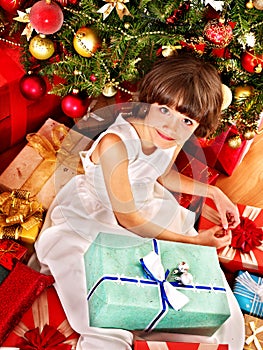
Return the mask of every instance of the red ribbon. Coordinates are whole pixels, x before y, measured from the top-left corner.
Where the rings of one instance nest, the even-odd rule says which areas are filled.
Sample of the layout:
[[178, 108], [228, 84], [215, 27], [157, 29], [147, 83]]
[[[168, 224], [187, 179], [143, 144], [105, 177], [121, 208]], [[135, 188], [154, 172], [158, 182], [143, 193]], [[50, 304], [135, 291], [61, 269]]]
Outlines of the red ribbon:
[[263, 236], [263, 230], [262, 228], [258, 228], [254, 222], [248, 218], [246, 217], [240, 217], [240, 223], [236, 228], [232, 230], [232, 237], [231, 246], [236, 249], [240, 249], [243, 253], [248, 253], [254, 248], [261, 245], [262, 244]]
[[24, 337], [18, 345], [21, 350], [57, 350], [55, 349], [64, 350], [71, 350], [72, 346], [63, 342], [67, 340], [67, 338], [55, 328], [51, 326], [46, 324], [40, 334], [39, 327], [38, 327], [28, 331], [24, 334]]

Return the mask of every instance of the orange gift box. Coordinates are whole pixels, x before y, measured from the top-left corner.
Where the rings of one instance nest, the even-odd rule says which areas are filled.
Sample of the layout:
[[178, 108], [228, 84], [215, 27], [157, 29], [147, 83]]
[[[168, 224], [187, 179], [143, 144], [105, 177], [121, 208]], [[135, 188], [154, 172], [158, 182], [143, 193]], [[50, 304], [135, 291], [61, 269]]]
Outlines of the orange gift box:
[[[240, 270], [246, 270], [252, 273], [263, 273], [263, 209], [245, 205], [237, 204], [241, 220], [241, 224], [236, 229], [232, 230], [232, 240], [231, 245], [218, 249], [218, 254], [219, 260], [223, 268], [228, 272], [234, 273]], [[209, 229], [215, 225], [220, 225], [221, 222], [215, 204], [211, 199], [207, 199], [204, 205], [201, 217], [199, 223], [199, 230]]]
[[63, 350], [68, 350], [75, 349], [79, 336], [70, 326], [67, 320], [66, 316], [54, 287], [52, 286], [44, 290], [34, 302], [29, 310], [24, 314], [19, 323], [12, 331], [2, 345], [6, 347], [17, 347], [21, 349], [53, 349], [57, 348]]

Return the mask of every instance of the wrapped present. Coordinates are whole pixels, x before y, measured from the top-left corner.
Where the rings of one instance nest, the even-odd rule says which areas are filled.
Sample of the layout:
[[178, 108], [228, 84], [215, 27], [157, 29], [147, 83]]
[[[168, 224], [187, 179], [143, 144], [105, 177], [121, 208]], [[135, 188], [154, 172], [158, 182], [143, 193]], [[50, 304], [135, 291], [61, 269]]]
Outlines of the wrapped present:
[[[218, 256], [220, 261], [225, 271], [234, 273], [239, 270], [247, 270], [251, 272], [263, 273], [263, 247], [262, 243], [263, 239], [263, 210], [259, 208], [237, 204], [239, 210], [241, 223], [238, 227], [232, 230], [232, 240], [230, 246], [218, 249]], [[220, 219], [215, 204], [211, 199], [207, 199], [203, 209], [199, 224], [199, 230], [208, 229], [215, 225], [220, 224]]]
[[228, 350], [228, 345], [226, 344], [213, 344], [197, 343], [175, 342], [163, 342], [145, 341], [141, 341], [139, 340], [134, 342], [134, 350], [188, 350]]
[[253, 141], [254, 140], [242, 140], [241, 145], [235, 149], [229, 145], [229, 140], [234, 137], [238, 135], [237, 128], [232, 124], [227, 130], [223, 132], [219, 135], [212, 139], [208, 139], [202, 138], [198, 139], [193, 137], [184, 145], [184, 149], [189, 153], [210, 167], [218, 171], [223, 174], [230, 176], [242, 161], [244, 157], [248, 151]]
[[263, 277], [253, 274], [252, 274], [247, 271], [239, 271], [234, 283], [233, 292], [237, 300], [240, 307], [243, 312], [257, 317], [263, 318]]
[[5, 188], [13, 189], [14, 188], [29, 191], [31, 196], [36, 198], [42, 204], [44, 209], [48, 208], [58, 191], [75, 175], [81, 172], [79, 152], [86, 149], [91, 144], [92, 140], [72, 129], [70, 130], [61, 124], [49, 118], [37, 133], [27, 135], [28, 144], [23, 149], [0, 176], [0, 184]]
[[18, 240], [18, 239], [26, 243], [32, 244], [35, 242], [43, 222], [44, 216], [44, 211], [41, 204], [36, 200], [30, 197], [30, 192], [23, 190], [15, 190], [11, 192], [4, 192], [0, 194], [0, 239], [6, 238], [11, 239]]
[[8, 347], [13, 346], [21, 348], [48, 349], [52, 350], [58, 347], [59, 349], [66, 350], [75, 349], [79, 336], [70, 326], [67, 319], [63, 308], [56, 292], [55, 288], [51, 286], [41, 293], [28, 310], [23, 316], [18, 324], [12, 331], [2, 345]]
[[[209, 184], [215, 184], [216, 180], [219, 176], [219, 172], [214, 169], [209, 167], [204, 163], [199, 160], [193, 156], [189, 154], [182, 149], [179, 153], [175, 161], [173, 166], [175, 170], [186, 176], [194, 179], [201, 182]], [[181, 193], [181, 194], [176, 193], [174, 194], [180, 205], [185, 207], [196, 212], [198, 207], [202, 205], [203, 201], [201, 197], [188, 194]]]
[[10, 239], [1, 239], [0, 242], [0, 265], [10, 271], [13, 269], [17, 261], [23, 261], [24, 258], [26, 258], [27, 250], [28, 249], [17, 242], [16, 242]]
[[54, 283], [53, 277], [42, 274], [32, 269], [18, 261], [13, 269], [4, 280], [0, 286], [0, 298], [1, 302], [0, 307], [0, 346], [11, 331], [19, 322], [25, 312], [30, 308], [34, 301], [46, 288]]
[[248, 315], [249, 314], [244, 314], [245, 328], [245, 333], [246, 337], [245, 341], [244, 350], [258, 350], [263, 348], [263, 320], [254, 316]]
[[47, 94], [37, 101], [28, 100], [24, 98], [20, 91], [19, 82], [25, 73], [25, 72], [20, 61], [20, 56], [21, 54], [19, 46], [12, 47], [1, 42], [0, 45], [0, 125], [0, 138], [1, 136], [0, 152], [2, 152], [24, 139], [27, 133], [31, 132], [39, 128], [50, 115], [57, 115], [61, 112], [59, 96]]
[[[100, 233], [85, 254], [85, 260], [90, 321], [91, 326], [106, 328], [122, 328], [130, 330], [141, 330], [152, 331], [157, 330], [206, 335], [212, 335], [228, 318], [230, 314], [227, 297], [215, 248], [188, 244], [144, 239], [113, 234]], [[191, 267], [187, 273], [187, 266]], [[185, 273], [181, 275], [180, 271]]]

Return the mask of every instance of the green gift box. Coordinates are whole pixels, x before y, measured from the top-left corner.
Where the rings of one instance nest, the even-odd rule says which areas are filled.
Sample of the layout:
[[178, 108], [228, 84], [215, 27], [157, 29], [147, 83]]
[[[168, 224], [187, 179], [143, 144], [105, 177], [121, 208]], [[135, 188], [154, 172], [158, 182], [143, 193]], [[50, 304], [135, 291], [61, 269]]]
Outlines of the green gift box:
[[[89, 308], [91, 326], [105, 328], [120, 328], [130, 330], [144, 330], [148, 331], [157, 330], [210, 336], [230, 317], [230, 312], [223, 278], [215, 248], [188, 244], [124, 236], [118, 234], [100, 233], [84, 255], [87, 285], [87, 297]], [[183, 284], [182, 273], [177, 269], [181, 262], [189, 266], [188, 277], [192, 276], [191, 284]]]

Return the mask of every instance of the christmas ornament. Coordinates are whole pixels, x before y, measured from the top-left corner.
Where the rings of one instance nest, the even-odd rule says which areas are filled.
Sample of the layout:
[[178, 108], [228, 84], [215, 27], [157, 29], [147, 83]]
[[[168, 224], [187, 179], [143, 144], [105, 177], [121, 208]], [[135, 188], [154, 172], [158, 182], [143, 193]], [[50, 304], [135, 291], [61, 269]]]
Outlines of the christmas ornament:
[[246, 140], [250, 140], [254, 138], [256, 134], [255, 131], [251, 130], [246, 130], [248, 131], [244, 132], [243, 136]]
[[21, 6], [23, 2], [23, 0], [15, 0], [17, 1], [11, 0], [0, 0], [0, 7], [2, 8], [9, 13], [15, 13]]
[[234, 95], [235, 99], [243, 99], [249, 97], [253, 92], [254, 88], [251, 86], [246, 85], [244, 86], [237, 86], [234, 91]]
[[226, 24], [223, 19], [214, 19], [216, 20], [212, 20], [207, 23], [204, 29], [204, 37], [214, 46], [218, 48], [223, 48], [227, 46], [231, 41], [233, 37], [233, 32], [232, 28], [230, 24]]
[[22, 32], [21, 35], [26, 35], [28, 41], [30, 40], [32, 33], [34, 29], [31, 24], [29, 18], [29, 14], [31, 9], [29, 8], [27, 8], [24, 12], [17, 10], [18, 17], [15, 17], [14, 20], [23, 23], [27, 23], [26, 26]]
[[107, 83], [104, 87], [102, 91], [102, 94], [106, 97], [113, 97], [117, 92], [117, 90], [111, 82]]
[[55, 50], [55, 49], [54, 45], [52, 41], [41, 34], [39, 34], [31, 39], [30, 43], [29, 48], [30, 53], [37, 59], [41, 60], [45, 60], [49, 58], [54, 54]]
[[247, 71], [251, 73], [256, 73], [258, 74], [262, 72], [263, 60], [263, 54], [255, 54], [253, 49], [249, 51], [246, 51], [242, 53], [241, 58], [241, 64], [243, 68]]
[[253, 2], [253, 0], [249, 0], [246, 4], [246, 8], [248, 9], [252, 9], [254, 7]]
[[29, 15], [29, 19], [32, 26], [37, 32], [43, 34], [47, 35], [52, 34], [60, 30], [63, 23], [64, 18], [62, 10], [60, 6], [56, 2], [49, 0], [40, 0], [33, 5], [30, 11]]
[[89, 79], [91, 80], [89, 81], [95, 82], [97, 80], [97, 76], [96, 78], [95, 74], [91, 74]]
[[182, 19], [184, 15], [190, 8], [190, 2], [186, 1], [185, 1], [181, 4], [180, 4], [178, 8], [174, 10], [173, 14], [165, 20], [167, 24], [171, 24], [173, 25], [181, 19]]
[[33, 74], [25, 74], [20, 80], [19, 85], [21, 94], [27, 99], [32, 100], [36, 100], [44, 96], [46, 93], [47, 88], [45, 80], [40, 76], [36, 74], [32, 73]]
[[84, 116], [87, 110], [87, 104], [86, 100], [81, 97], [80, 96], [77, 91], [74, 91], [73, 93], [66, 96], [62, 98], [61, 105], [62, 110], [68, 117], [75, 118], [80, 118]]
[[224, 1], [212, 0], [204, 0], [204, 5], [207, 6], [208, 4], [212, 7], [217, 11], [222, 11], [223, 9]]
[[232, 100], [232, 92], [230, 88], [224, 84], [222, 84], [223, 101], [221, 109], [223, 110], [227, 109], [230, 104], [231, 104]]
[[231, 148], [236, 149], [240, 147], [242, 143], [242, 141], [239, 135], [236, 135], [236, 136], [229, 138], [228, 143], [228, 144]]
[[73, 40], [73, 46], [77, 53], [84, 57], [91, 57], [97, 50], [100, 46], [100, 41], [96, 34], [91, 28], [83, 27], [82, 26], [76, 33]]
[[103, 20], [105, 20], [107, 18], [114, 8], [116, 8], [117, 13], [120, 19], [122, 20], [125, 14], [127, 16], [132, 16], [129, 11], [125, 4], [126, 3], [130, 1], [128, 0], [103, 0], [108, 3], [106, 4], [100, 8], [97, 12], [103, 14]]
[[253, 4], [256, 9], [259, 10], [263, 10], [263, 0], [253, 0]]

